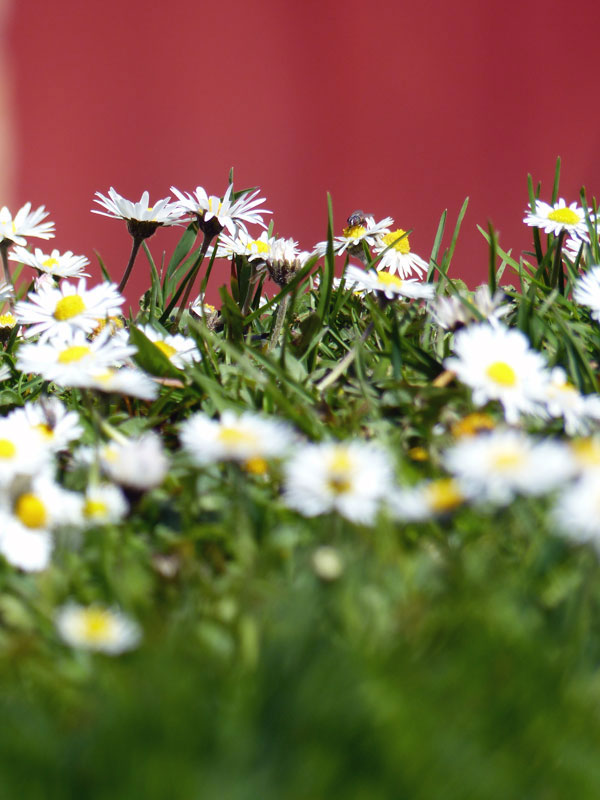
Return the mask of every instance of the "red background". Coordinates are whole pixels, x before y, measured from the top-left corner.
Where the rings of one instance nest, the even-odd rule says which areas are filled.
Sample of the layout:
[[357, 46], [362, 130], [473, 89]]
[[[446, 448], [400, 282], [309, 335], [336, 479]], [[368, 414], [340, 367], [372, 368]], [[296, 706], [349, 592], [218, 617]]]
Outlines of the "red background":
[[[452, 271], [473, 285], [486, 278], [488, 252], [476, 226], [491, 218], [499, 230], [501, 246], [519, 251], [529, 246], [530, 234], [520, 222], [527, 202], [526, 173], [543, 182], [542, 198], [549, 199], [556, 155], [563, 156], [562, 195], [574, 201], [583, 182], [592, 195], [600, 183], [596, 97], [597, 6], [589, 1], [565, 6], [543, 2], [459, 2], [386, 3], [381, 0], [325, 0], [200, 3], [187, 0], [154, 6], [146, 0], [105, 0], [101, 2], [17, 0], [9, 16], [7, 33], [12, 74], [16, 137], [16, 186], [11, 203], [15, 209], [27, 200], [47, 206], [58, 228], [54, 246], [89, 255], [97, 248], [117, 280], [127, 260], [130, 243], [124, 224], [89, 213], [94, 193], [113, 187], [133, 201], [147, 188], [153, 201], [168, 194], [170, 185], [190, 191], [200, 184], [213, 194], [223, 194], [230, 165], [235, 167], [235, 188], [260, 185], [280, 235], [295, 237], [306, 250], [326, 234], [326, 191], [332, 192], [337, 229], [353, 209], [362, 208], [379, 218], [390, 213], [402, 228], [413, 228], [411, 248], [427, 259], [441, 212], [447, 207], [452, 226], [465, 195], [472, 197]], [[149, 243], [156, 257], [172, 247], [173, 232], [161, 229]], [[130, 299], [146, 287], [146, 270], [140, 261]]]

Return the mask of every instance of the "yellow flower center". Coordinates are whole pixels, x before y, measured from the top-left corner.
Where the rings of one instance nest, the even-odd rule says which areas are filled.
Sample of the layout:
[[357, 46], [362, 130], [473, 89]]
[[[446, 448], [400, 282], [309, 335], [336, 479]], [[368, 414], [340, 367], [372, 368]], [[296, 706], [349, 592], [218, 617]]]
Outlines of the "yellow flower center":
[[109, 638], [112, 630], [112, 618], [109, 612], [102, 609], [89, 608], [82, 611], [81, 615], [82, 631], [83, 638], [89, 642], [98, 643], [105, 641]]
[[74, 317], [85, 311], [85, 305], [82, 298], [76, 294], [74, 295], [68, 295], [57, 302], [54, 313], [54, 317], [59, 321], [64, 321]]
[[177, 353], [176, 349], [163, 340], [158, 340], [153, 343], [167, 358], [171, 359], [171, 357]]
[[35, 428], [40, 434], [43, 438], [47, 440], [52, 439], [54, 435], [54, 431], [52, 427], [45, 423], [41, 423], [34, 426]]
[[508, 472], [517, 467], [521, 464], [523, 459], [522, 454], [519, 450], [506, 448], [508, 449], [497, 451], [492, 457], [492, 463], [495, 468], [502, 472], [504, 471]]
[[365, 227], [361, 225], [354, 225], [352, 226], [348, 226], [343, 229], [342, 233], [345, 238], [350, 239], [358, 239], [364, 236], [367, 231]]
[[56, 258], [50, 257], [49, 257], [43, 261], [42, 264], [43, 267], [49, 270], [51, 270], [59, 266], [59, 262]]
[[16, 318], [10, 313], [0, 314], [0, 327], [7, 327], [11, 328], [15, 326], [17, 322]]
[[410, 253], [409, 239], [406, 233], [403, 229], [397, 229], [397, 230], [384, 235], [382, 240], [386, 247], [392, 246], [394, 250], [398, 251], [402, 254], [406, 254]]
[[261, 240], [254, 240], [249, 243], [249, 248], [251, 252], [261, 254], [267, 254], [270, 252], [270, 248], [269, 243]]
[[76, 362], [81, 360], [91, 353], [91, 348], [84, 345], [73, 345], [60, 352], [57, 359], [58, 363], [64, 364]]
[[407, 451], [407, 455], [414, 461], [423, 462], [428, 460], [429, 456], [427, 451], [424, 447], [420, 446], [414, 446]]
[[120, 317], [112, 316], [105, 319], [101, 319], [97, 320], [97, 326], [91, 334], [92, 338], [95, 338], [104, 328], [108, 326], [112, 335], [114, 333], [118, 330], [124, 328], [124, 324]]
[[9, 459], [14, 458], [17, 452], [16, 446], [11, 440], [5, 439], [0, 439], [0, 459]]
[[453, 510], [463, 503], [464, 498], [455, 480], [451, 478], [444, 478], [432, 482], [426, 489], [426, 493], [428, 504], [432, 511], [442, 513]]
[[378, 279], [380, 283], [387, 287], [391, 287], [399, 289], [403, 286], [403, 280], [392, 274], [384, 270], [377, 274]]
[[349, 491], [352, 486], [350, 472], [353, 466], [353, 463], [347, 450], [342, 447], [336, 447], [331, 455], [328, 467], [329, 471], [327, 479], [327, 487], [335, 494], [342, 494]]
[[250, 432], [231, 426], [222, 426], [219, 431], [217, 437], [218, 441], [222, 443], [227, 448], [234, 448], [247, 446], [256, 447], [258, 443], [258, 439], [256, 435]]
[[489, 365], [486, 371], [486, 375], [494, 382], [504, 387], [514, 387], [517, 382], [517, 377], [513, 368], [505, 362], [498, 361]]
[[488, 430], [492, 430], [495, 426], [494, 420], [487, 414], [480, 412], [474, 412], [466, 416], [462, 419], [456, 422], [452, 427], [452, 434], [458, 438], [464, 436], [472, 436], [482, 431]]
[[254, 457], [247, 460], [244, 465], [246, 471], [252, 474], [259, 475], [263, 475], [267, 473], [267, 462], [262, 458], [258, 457]]
[[600, 465], [600, 442], [594, 439], [588, 438], [583, 438], [571, 442], [571, 447], [574, 452], [576, 458], [585, 466], [595, 467]]
[[108, 512], [108, 508], [105, 502], [89, 498], [84, 502], [83, 510], [84, 516], [94, 519], [107, 517]]
[[557, 222], [568, 225], [575, 225], [581, 221], [580, 217], [576, 212], [569, 208], [558, 208], [560, 209], [555, 209], [548, 214], [548, 219]]
[[19, 497], [15, 505], [14, 513], [24, 526], [31, 528], [42, 528], [46, 524], [48, 515], [44, 503], [35, 495], [31, 493], [25, 493]]

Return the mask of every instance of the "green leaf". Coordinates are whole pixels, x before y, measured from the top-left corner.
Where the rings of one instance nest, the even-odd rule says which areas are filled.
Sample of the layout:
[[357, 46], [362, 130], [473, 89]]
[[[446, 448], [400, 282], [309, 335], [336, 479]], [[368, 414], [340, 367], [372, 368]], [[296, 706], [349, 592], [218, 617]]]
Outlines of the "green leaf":
[[132, 342], [137, 348], [137, 352], [133, 357], [136, 363], [148, 373], [159, 377], [183, 379], [184, 374], [174, 366], [168, 358], [151, 340], [146, 337], [142, 331], [132, 325], [130, 328], [130, 338]]

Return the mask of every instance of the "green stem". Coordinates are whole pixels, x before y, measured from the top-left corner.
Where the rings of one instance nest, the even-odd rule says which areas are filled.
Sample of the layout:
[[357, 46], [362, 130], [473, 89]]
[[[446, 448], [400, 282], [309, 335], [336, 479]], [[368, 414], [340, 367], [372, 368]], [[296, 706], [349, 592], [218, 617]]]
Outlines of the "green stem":
[[0, 244], [0, 253], [1, 255], [5, 282], [12, 286], [12, 280], [8, 262], [8, 255], [7, 257], [8, 250], [12, 243], [11, 241], [4, 239]]
[[140, 247], [144, 237], [134, 236], [133, 241], [132, 248], [129, 260], [118, 288], [119, 293], [122, 293], [127, 283]]
[[559, 284], [559, 279], [562, 268], [561, 256], [562, 252], [562, 246], [566, 233], [566, 229], [562, 229], [559, 234], [556, 244], [556, 248], [551, 279], [551, 287], [556, 288]]
[[374, 328], [374, 324], [372, 321], [364, 331], [356, 345], [355, 345], [329, 374], [324, 377], [316, 386], [317, 390], [322, 392], [328, 387], [335, 382], [340, 375], [347, 369], [356, 357], [359, 345], [363, 344], [371, 334]]
[[290, 295], [286, 294], [279, 304], [276, 319], [267, 348], [267, 353], [271, 352], [273, 348], [277, 345], [281, 332], [285, 318]]
[[183, 287], [184, 283], [187, 283], [184, 296], [179, 307], [175, 322], [175, 329], [179, 326], [183, 312], [187, 305], [191, 291], [193, 285], [198, 272], [208, 250], [212, 237], [205, 233], [204, 238], [198, 258], [190, 271], [180, 286], [179, 294]]

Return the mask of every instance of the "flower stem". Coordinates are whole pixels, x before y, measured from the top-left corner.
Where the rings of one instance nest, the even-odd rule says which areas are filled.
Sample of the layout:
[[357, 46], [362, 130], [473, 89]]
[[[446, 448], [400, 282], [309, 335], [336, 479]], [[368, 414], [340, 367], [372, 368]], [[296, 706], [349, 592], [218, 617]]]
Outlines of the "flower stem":
[[187, 284], [184, 295], [179, 307], [175, 321], [175, 329], [179, 326], [183, 312], [187, 305], [191, 291], [193, 285], [198, 272], [207, 252], [209, 246], [212, 239], [211, 235], [205, 233], [204, 238], [198, 258], [190, 271], [183, 281], [180, 287], [180, 292], [186, 282]]
[[5, 282], [12, 285], [12, 280], [8, 262], [8, 257], [7, 255], [9, 247], [13, 243], [8, 240], [3, 240], [0, 244], [0, 252], [2, 260], [2, 264], [4, 273], [4, 278]]
[[139, 249], [145, 237], [133, 236], [133, 243], [130, 258], [118, 288], [119, 293], [123, 292], [132, 270]]
[[290, 295], [288, 292], [284, 297], [279, 304], [275, 322], [267, 348], [267, 353], [271, 352], [278, 342], [285, 318]]
[[562, 246], [566, 233], [566, 229], [563, 228], [560, 232], [556, 244], [556, 248], [551, 279], [551, 287], [554, 288], [558, 287], [560, 275], [562, 267], [561, 257], [562, 251]]

